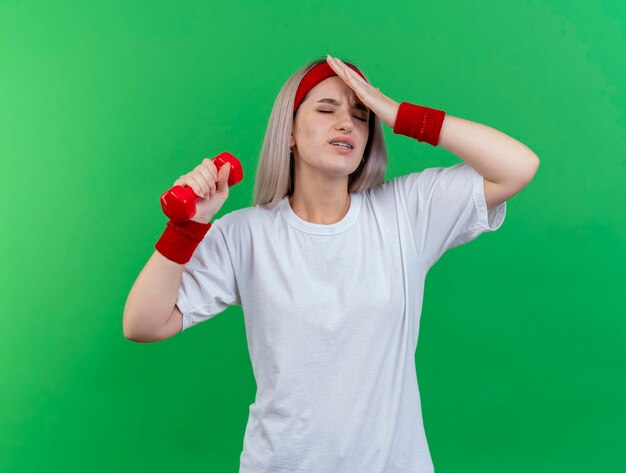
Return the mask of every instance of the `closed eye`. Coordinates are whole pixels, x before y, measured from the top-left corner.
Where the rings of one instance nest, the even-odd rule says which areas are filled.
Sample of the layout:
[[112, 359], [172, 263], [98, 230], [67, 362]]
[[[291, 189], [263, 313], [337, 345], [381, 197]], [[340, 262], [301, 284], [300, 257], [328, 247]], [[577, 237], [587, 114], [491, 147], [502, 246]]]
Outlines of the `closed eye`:
[[[317, 110], [321, 113], [333, 113], [332, 111], [324, 110]], [[367, 119], [362, 118], [357, 116], [354, 117], [358, 119], [359, 120], [365, 122], [367, 122]]]

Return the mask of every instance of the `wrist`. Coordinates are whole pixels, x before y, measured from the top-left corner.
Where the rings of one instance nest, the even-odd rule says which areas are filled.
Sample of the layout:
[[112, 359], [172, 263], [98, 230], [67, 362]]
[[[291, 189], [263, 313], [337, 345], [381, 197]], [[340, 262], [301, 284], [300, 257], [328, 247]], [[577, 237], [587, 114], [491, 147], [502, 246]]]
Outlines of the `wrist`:
[[166, 228], [160, 238], [155, 245], [156, 250], [168, 259], [179, 264], [184, 264], [188, 263], [197, 247], [211, 227], [211, 223], [203, 223], [191, 220], [180, 223], [175, 223], [171, 220], [167, 222]]
[[444, 111], [409, 103], [410, 102], [402, 102], [399, 107], [393, 130], [394, 134], [400, 134], [414, 138], [421, 142], [427, 142], [433, 146], [437, 146], [445, 115]]

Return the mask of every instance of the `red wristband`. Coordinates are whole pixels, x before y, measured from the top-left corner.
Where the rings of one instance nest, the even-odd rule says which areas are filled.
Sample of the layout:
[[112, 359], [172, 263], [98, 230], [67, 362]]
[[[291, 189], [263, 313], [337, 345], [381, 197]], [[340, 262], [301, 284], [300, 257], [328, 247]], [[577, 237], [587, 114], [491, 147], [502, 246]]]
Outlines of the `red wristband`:
[[414, 138], [421, 142], [427, 142], [433, 146], [437, 146], [441, 129], [445, 116], [444, 111], [421, 106], [402, 101], [399, 108], [393, 130], [394, 134], [400, 134]]
[[206, 234], [211, 226], [211, 222], [204, 224], [191, 220], [176, 224], [170, 220], [168, 222], [165, 230], [161, 237], [155, 245], [156, 250], [168, 259], [179, 264], [185, 264], [189, 262], [195, 250]]

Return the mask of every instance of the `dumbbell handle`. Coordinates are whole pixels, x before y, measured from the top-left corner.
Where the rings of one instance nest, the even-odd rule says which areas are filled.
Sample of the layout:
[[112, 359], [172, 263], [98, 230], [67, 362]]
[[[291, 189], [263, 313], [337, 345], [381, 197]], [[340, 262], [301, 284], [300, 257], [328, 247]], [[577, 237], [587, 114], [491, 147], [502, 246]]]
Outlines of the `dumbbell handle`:
[[[161, 195], [160, 201], [164, 214], [168, 217], [175, 223], [181, 223], [192, 218], [195, 214], [196, 210], [196, 201], [201, 198], [196, 195], [191, 187], [178, 185], [173, 187]], [[220, 168], [229, 161], [230, 167], [228, 182], [229, 188], [240, 182], [243, 178], [243, 172], [241, 164], [238, 159], [228, 152], [222, 152], [212, 160], [219, 172]]]

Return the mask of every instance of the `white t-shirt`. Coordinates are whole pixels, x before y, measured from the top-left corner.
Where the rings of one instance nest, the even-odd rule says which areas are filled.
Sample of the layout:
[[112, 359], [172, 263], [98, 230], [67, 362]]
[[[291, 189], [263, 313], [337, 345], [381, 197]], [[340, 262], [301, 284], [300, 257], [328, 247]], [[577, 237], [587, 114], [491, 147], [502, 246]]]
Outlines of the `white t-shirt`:
[[415, 364], [424, 282], [428, 270], [447, 249], [469, 242], [483, 232], [499, 229], [506, 215], [506, 201], [487, 212], [482, 177], [465, 162], [449, 167], [429, 168], [392, 179], [363, 193], [352, 193], [350, 208], [341, 221], [327, 225], [307, 222], [296, 215], [285, 196], [273, 210], [258, 205], [233, 211], [216, 220], [184, 269], [177, 304], [183, 315], [183, 330], [219, 314], [230, 305], [242, 306], [249, 350], [257, 388], [256, 399], [250, 406], [238, 473], [430, 473], [434, 470], [424, 430]]

